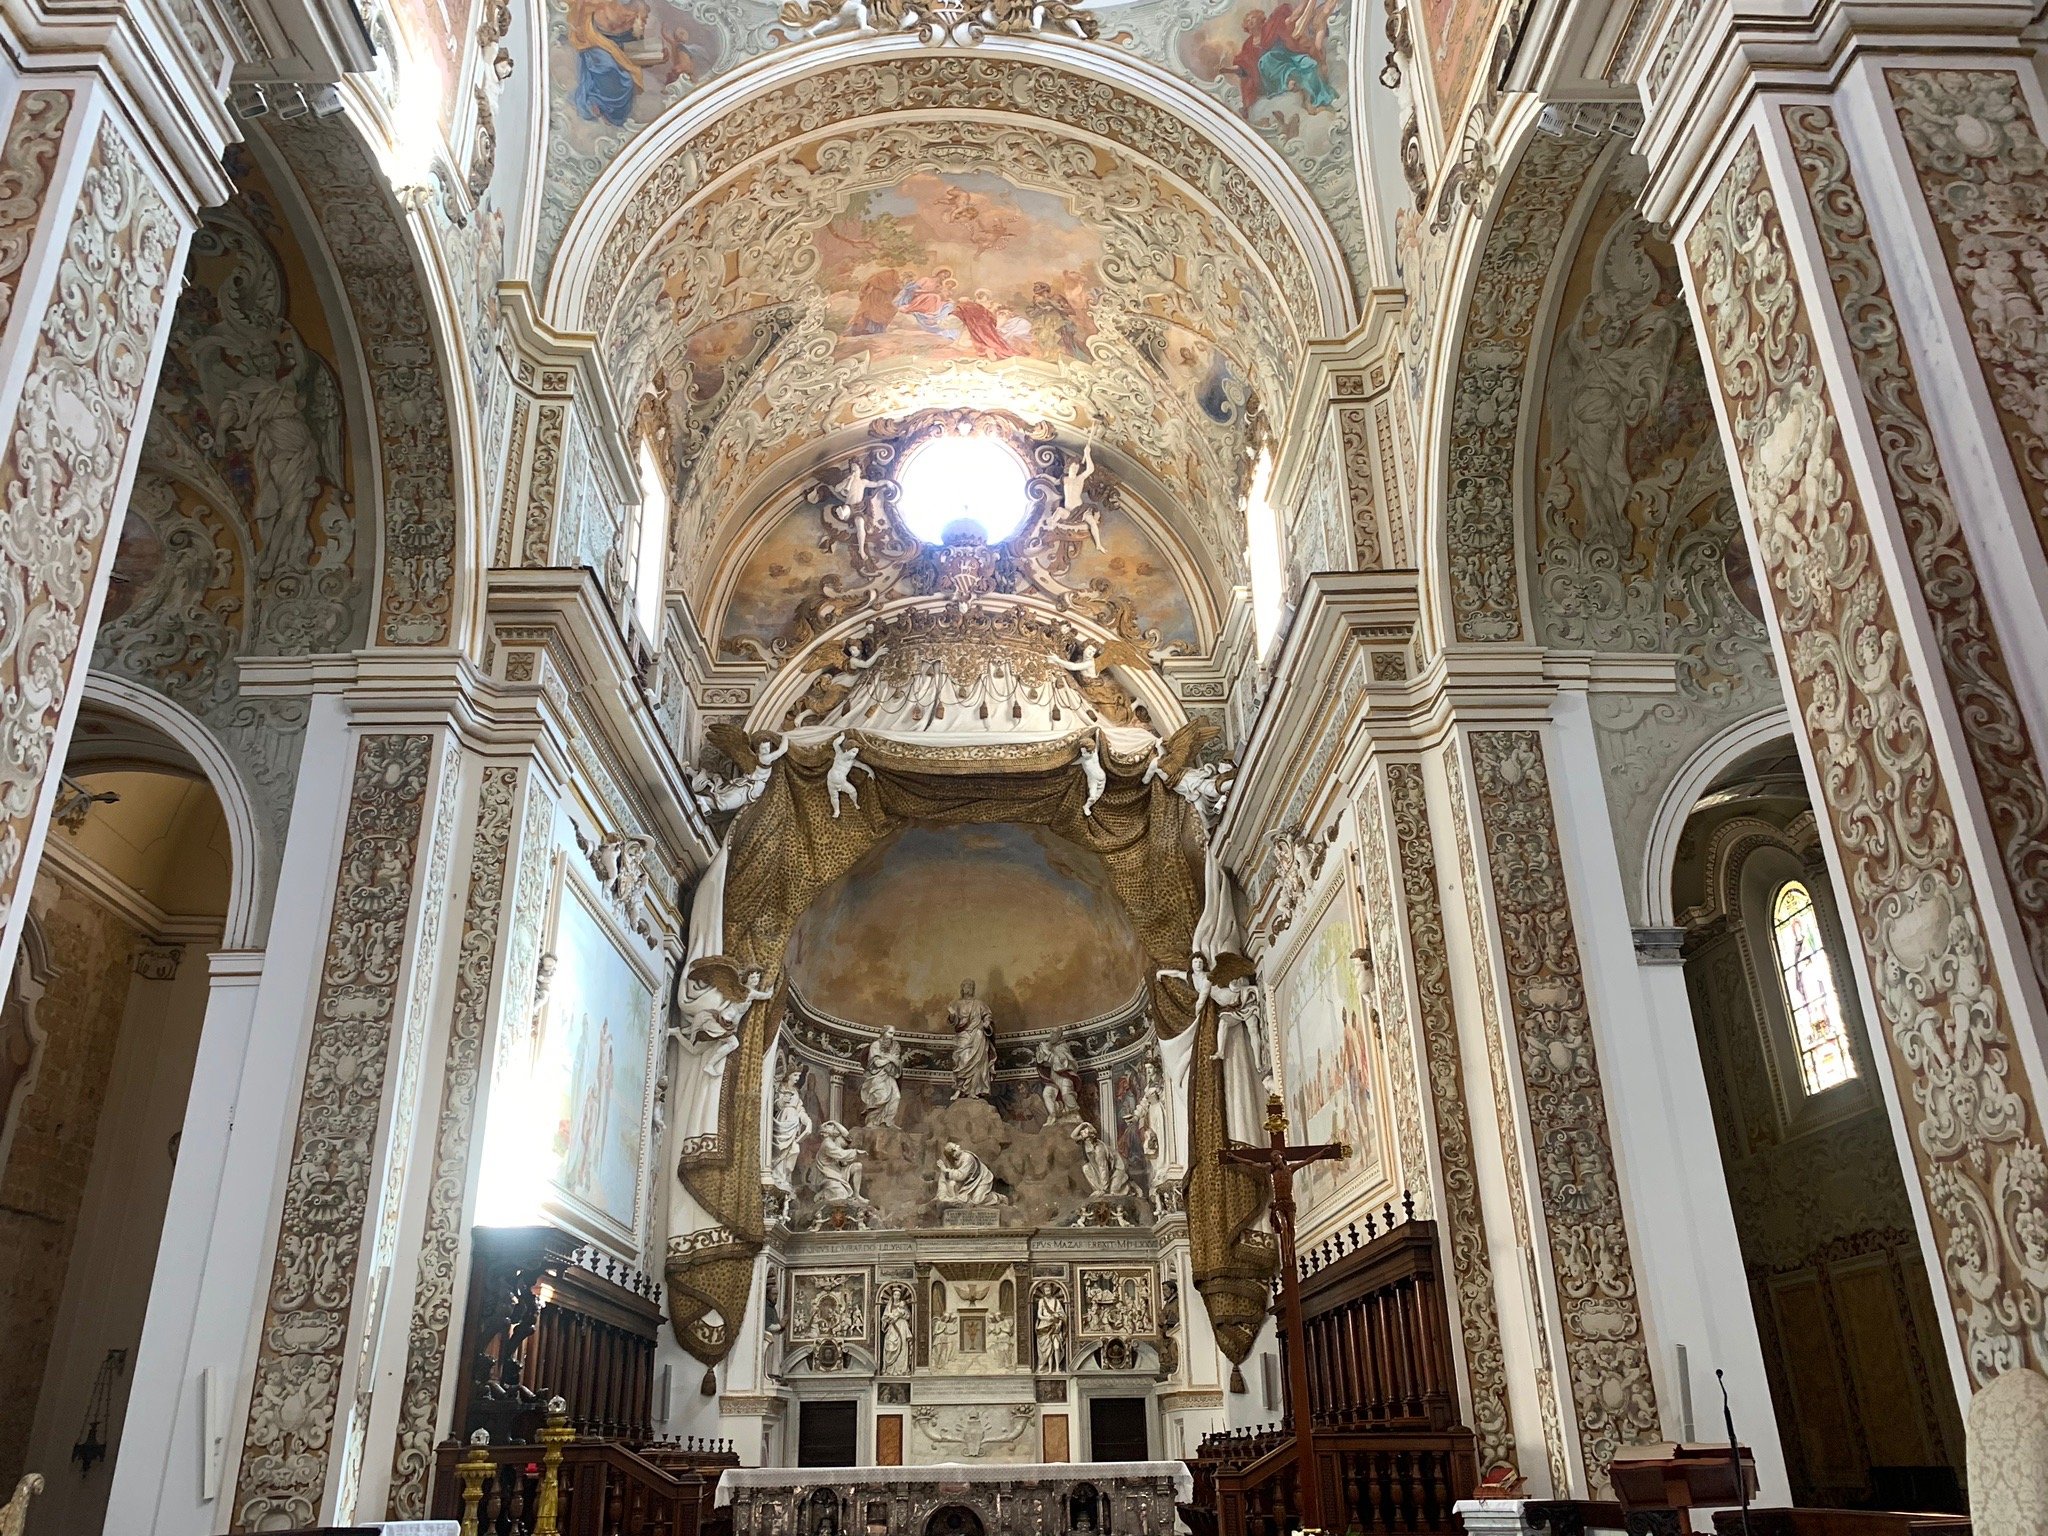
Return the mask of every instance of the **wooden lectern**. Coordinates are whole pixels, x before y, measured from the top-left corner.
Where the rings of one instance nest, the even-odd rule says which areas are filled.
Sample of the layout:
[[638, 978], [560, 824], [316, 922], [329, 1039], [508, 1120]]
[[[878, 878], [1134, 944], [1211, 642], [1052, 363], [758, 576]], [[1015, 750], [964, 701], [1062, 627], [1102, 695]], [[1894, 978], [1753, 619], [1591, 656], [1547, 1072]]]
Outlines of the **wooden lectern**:
[[[1758, 1482], [1753, 1456], [1748, 1448], [1706, 1444], [1683, 1444], [1666, 1442], [1623, 1447], [1617, 1451], [1608, 1469], [1616, 1496], [1627, 1516], [1645, 1515], [1657, 1510], [1678, 1515], [1692, 1508], [1738, 1505], [1756, 1497]], [[1629, 1520], [1631, 1531], [1647, 1522]], [[1682, 1530], [1688, 1522], [1681, 1518], [1673, 1522]], [[1741, 1483], [1736, 1480], [1739, 1464]]]

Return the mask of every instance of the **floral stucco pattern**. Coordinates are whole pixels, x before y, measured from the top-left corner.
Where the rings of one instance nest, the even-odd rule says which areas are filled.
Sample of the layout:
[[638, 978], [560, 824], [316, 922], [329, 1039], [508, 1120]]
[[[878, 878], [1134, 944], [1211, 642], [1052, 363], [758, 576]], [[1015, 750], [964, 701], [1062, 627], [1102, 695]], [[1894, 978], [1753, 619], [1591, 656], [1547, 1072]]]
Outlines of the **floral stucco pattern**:
[[1566, 1361], [1588, 1485], [1602, 1498], [1609, 1488], [1608, 1465], [1621, 1447], [1659, 1438], [1660, 1422], [1592, 1025], [1541, 735], [1532, 730], [1493, 730], [1470, 736], [1472, 763], [1534, 1152], [1534, 1166], [1556, 1282]]
[[318, 1524], [329, 1462], [358, 1263], [372, 1198], [372, 1146], [378, 1139], [422, 831], [435, 738], [425, 734], [374, 734], [359, 740], [339, 872], [282, 1206], [281, 1240], [268, 1289], [233, 1507], [233, 1530]]
[[2010, 1010], [1991, 960], [1975, 881], [1965, 859], [1918, 686], [1905, 653], [1794, 272], [1776, 195], [1753, 137], [1741, 146], [1686, 245], [1798, 705], [1814, 760], [1879, 1023], [1903, 1094], [1914, 1155], [1970, 1371], [1979, 1382], [2048, 1354], [2048, 1179], [2028, 1087], [2013, 1047]]

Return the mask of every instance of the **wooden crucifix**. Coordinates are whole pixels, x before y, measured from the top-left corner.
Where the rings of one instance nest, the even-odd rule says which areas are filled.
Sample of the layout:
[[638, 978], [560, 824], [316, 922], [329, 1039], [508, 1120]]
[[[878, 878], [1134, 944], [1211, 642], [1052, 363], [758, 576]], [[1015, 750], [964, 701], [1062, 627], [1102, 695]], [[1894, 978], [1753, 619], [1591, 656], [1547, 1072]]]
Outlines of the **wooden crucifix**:
[[1289, 1398], [1297, 1456], [1298, 1512], [1304, 1532], [1321, 1531], [1321, 1492], [1315, 1464], [1305, 1336], [1299, 1293], [1293, 1178], [1296, 1169], [1318, 1161], [1349, 1159], [1353, 1148], [1343, 1143], [1292, 1146], [1287, 1143], [1288, 1124], [1281, 1097], [1276, 1093], [1268, 1096], [1265, 1126], [1269, 1136], [1268, 1145], [1231, 1144], [1220, 1151], [1220, 1160], [1265, 1173], [1271, 1180], [1270, 1216], [1278, 1240], [1281, 1322], [1287, 1348]]

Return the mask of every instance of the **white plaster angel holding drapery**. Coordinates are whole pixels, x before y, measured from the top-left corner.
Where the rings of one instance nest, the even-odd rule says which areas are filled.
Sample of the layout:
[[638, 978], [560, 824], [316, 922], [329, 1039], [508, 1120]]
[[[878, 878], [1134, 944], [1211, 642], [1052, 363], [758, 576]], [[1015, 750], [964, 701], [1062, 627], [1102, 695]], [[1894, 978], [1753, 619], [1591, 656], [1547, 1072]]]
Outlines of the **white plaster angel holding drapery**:
[[[1243, 939], [1227, 874], [1212, 845], [1205, 854], [1203, 911], [1194, 932], [1189, 966], [1183, 969], [1164, 969], [1158, 974], [1187, 980], [1197, 992], [1197, 1018], [1203, 1001], [1214, 1000], [1219, 1009], [1215, 1052], [1224, 1064], [1227, 1132], [1236, 1141], [1262, 1141], [1266, 1094], [1270, 1080], [1267, 1054], [1253, 1035], [1263, 1037], [1263, 1024], [1257, 1009], [1257, 982], [1242, 957]], [[1156, 1040], [1173, 1122], [1168, 1163], [1159, 1171], [1172, 1178], [1186, 1172], [1192, 1055], [1197, 1031], [1193, 1025], [1174, 1038]]]

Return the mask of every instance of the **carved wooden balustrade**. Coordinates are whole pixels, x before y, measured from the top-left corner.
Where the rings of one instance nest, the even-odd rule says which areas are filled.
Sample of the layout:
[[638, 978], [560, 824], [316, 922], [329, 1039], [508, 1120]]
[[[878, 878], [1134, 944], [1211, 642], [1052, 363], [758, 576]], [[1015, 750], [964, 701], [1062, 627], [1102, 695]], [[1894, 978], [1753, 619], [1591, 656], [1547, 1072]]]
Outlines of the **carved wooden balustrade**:
[[[1452, 1505], [1470, 1495], [1478, 1477], [1473, 1435], [1460, 1423], [1436, 1223], [1411, 1219], [1407, 1200], [1368, 1219], [1363, 1237], [1354, 1225], [1302, 1256], [1299, 1278], [1315, 1453], [1325, 1524], [1336, 1531], [1411, 1533], [1447, 1531], [1454, 1525]], [[1298, 1466], [1290, 1406], [1287, 1424], [1208, 1436], [1191, 1465], [1197, 1482], [1192, 1527], [1210, 1510], [1218, 1536], [1278, 1536], [1296, 1522]]]
[[[560, 1446], [556, 1475], [556, 1524], [561, 1536], [730, 1536], [730, 1515], [713, 1507], [718, 1472], [738, 1461], [730, 1452], [686, 1452], [677, 1442], [662, 1442], [636, 1450], [612, 1440], [581, 1440]], [[536, 1443], [469, 1447], [451, 1440], [438, 1448], [430, 1515], [436, 1519], [461, 1521], [465, 1515], [458, 1461], [481, 1453], [492, 1463], [476, 1509], [476, 1536], [530, 1536], [540, 1512], [546, 1448]]]

